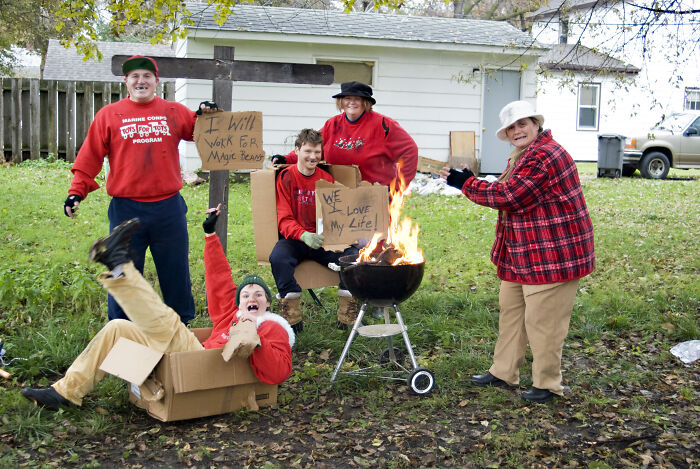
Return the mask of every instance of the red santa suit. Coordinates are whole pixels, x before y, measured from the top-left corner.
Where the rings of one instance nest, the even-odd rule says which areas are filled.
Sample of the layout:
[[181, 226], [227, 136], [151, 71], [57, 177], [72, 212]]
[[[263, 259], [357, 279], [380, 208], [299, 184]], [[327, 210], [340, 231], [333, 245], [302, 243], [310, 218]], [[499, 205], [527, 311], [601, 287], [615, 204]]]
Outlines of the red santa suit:
[[[205, 240], [205, 248], [204, 255], [206, 288], [209, 313], [213, 323], [213, 328], [210, 337], [202, 343], [205, 348], [210, 349], [223, 347], [228, 340], [228, 333], [232, 324], [237, 321], [238, 308], [235, 303], [237, 287], [231, 278], [231, 270], [220, 242], [217, 236], [207, 236]], [[257, 318], [257, 332], [260, 338], [261, 345], [255, 349], [249, 358], [250, 364], [256, 377], [261, 381], [268, 384], [280, 384], [291, 375], [292, 367], [291, 349], [295, 341], [295, 336], [288, 322], [282, 317], [268, 311]]]

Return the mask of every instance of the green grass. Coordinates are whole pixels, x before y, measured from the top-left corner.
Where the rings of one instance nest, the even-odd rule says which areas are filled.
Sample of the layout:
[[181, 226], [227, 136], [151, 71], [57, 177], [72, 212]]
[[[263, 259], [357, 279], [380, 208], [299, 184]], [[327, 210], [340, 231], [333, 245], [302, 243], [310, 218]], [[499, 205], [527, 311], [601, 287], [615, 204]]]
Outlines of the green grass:
[[[595, 178], [595, 164], [578, 165], [595, 232], [596, 270], [581, 282], [564, 351], [564, 377], [581, 406], [580, 416], [590, 422], [589, 414], [612, 405], [611, 389], [633, 383], [649, 383], [655, 380], [654, 367], [673, 367], [676, 359], [667, 351], [678, 342], [699, 338], [700, 284], [700, 171], [670, 171], [675, 180], [655, 181], [639, 178]], [[93, 412], [73, 408], [57, 414], [35, 410], [18, 395], [21, 385], [48, 385], [59, 376], [106, 320], [106, 296], [95, 280], [99, 267], [86, 261], [89, 244], [108, 233], [107, 208], [109, 200], [102, 188], [82, 202], [77, 220], [62, 215], [62, 205], [72, 176], [66, 163], [40, 161], [0, 167], [0, 334], [9, 358], [22, 358], [8, 367], [14, 378], [0, 382], [0, 433], [24, 440], [25, 448], [51, 445], [57, 430], [102, 438], [118, 430], [121, 421], [137, 410], [129, 405], [124, 384], [115, 378], [105, 379], [85, 403]], [[294, 355], [296, 366], [292, 378], [280, 388], [280, 412], [286, 415], [302, 403], [362, 399], [377, 418], [390, 422], [394, 413], [408, 413], [418, 423], [429, 412], [476, 399], [484, 409], [510, 408], [517, 413], [517, 398], [494, 389], [464, 394], [467, 377], [488, 368], [497, 334], [499, 281], [488, 257], [495, 231], [496, 211], [470, 203], [465, 197], [409, 196], [404, 212], [421, 226], [420, 242], [426, 258], [426, 272], [419, 290], [400, 306], [419, 364], [429, 368], [437, 375], [437, 391], [424, 399], [396, 402], [396, 394], [406, 390], [378, 379], [341, 376], [331, 389], [329, 379], [348, 335], [335, 329], [336, 288], [317, 289], [326, 311], [313, 305], [308, 295], [303, 294], [306, 331], [299, 336]], [[230, 183], [228, 254], [235, 280], [252, 271], [274, 284], [269, 268], [256, 265], [249, 185], [245, 180]], [[493, 424], [489, 439], [471, 453], [473, 464], [517, 467], [532, 463], [540, 433]], [[205, 309], [202, 223], [208, 203], [207, 184], [182, 189], [189, 207], [190, 261], [197, 315], [194, 327], [210, 325]], [[349, 358], [352, 363], [372, 362], [386, 345], [380, 340], [357, 338]], [[631, 400], [625, 412], [648, 415], [655, 413], [644, 400]], [[698, 397], [697, 383], [682, 383], [677, 392], [685, 402]], [[0, 456], [0, 465], [14, 465], [26, 459], [21, 450]], [[146, 261], [146, 278], [157, 283], [152, 261]], [[523, 367], [523, 384], [528, 384], [529, 368]], [[606, 464], [620, 464], [612, 455]], [[403, 349], [399, 335], [393, 345]], [[404, 464], [396, 459], [394, 468]]]

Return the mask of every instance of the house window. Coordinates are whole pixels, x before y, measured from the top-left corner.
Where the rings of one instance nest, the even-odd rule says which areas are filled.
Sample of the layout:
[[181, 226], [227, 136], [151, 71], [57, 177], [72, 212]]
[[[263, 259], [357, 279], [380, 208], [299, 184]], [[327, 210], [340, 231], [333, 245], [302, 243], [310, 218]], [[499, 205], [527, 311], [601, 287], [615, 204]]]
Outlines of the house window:
[[685, 87], [685, 95], [684, 110], [700, 110], [700, 88], [694, 87]]
[[600, 84], [594, 83], [580, 83], [578, 93], [577, 130], [598, 130], [599, 123], [600, 89]]
[[360, 61], [347, 61], [335, 60], [317, 59], [316, 63], [320, 65], [330, 65], [334, 67], [334, 83], [341, 83], [351, 81], [358, 81], [372, 86], [372, 81], [374, 62]]

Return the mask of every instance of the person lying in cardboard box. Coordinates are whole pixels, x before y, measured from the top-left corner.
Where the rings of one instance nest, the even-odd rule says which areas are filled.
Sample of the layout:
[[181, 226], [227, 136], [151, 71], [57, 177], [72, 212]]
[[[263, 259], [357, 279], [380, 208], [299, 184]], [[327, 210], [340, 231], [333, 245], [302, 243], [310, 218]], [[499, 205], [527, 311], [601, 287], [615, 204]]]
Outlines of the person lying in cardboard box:
[[124, 337], [164, 353], [220, 348], [226, 362], [233, 356], [248, 357], [255, 376], [266, 384], [279, 384], [290, 376], [292, 369], [291, 349], [295, 341], [295, 335], [290, 325], [283, 317], [270, 312], [271, 293], [263, 279], [256, 275], [247, 275], [237, 287], [231, 277], [231, 270], [214, 228], [220, 207], [206, 211], [210, 215], [203, 224], [205, 232], [205, 275], [208, 305], [213, 327], [210, 337], [201, 344], [196, 337], [181, 321], [176, 312], [167, 306], [134, 266], [129, 253], [129, 241], [132, 233], [139, 223], [137, 217], [122, 223], [108, 237], [97, 240], [90, 249], [89, 259], [105, 265], [110, 271], [99, 275], [98, 280], [109, 293], [115, 298], [131, 320], [118, 319], [108, 322], [96, 335], [69, 368], [64, 376], [50, 387], [41, 389], [23, 388], [22, 395], [36, 404], [54, 410], [74, 404], [80, 406], [83, 398], [105, 375], [98, 368], [119, 338]]
[[[301, 289], [294, 276], [295, 267], [304, 260], [309, 259], [326, 266], [330, 263], [338, 264], [339, 258], [346, 255], [357, 256], [359, 252], [356, 246], [350, 246], [340, 253], [323, 249], [324, 237], [316, 232], [315, 184], [319, 179], [334, 182], [333, 176], [317, 166], [322, 159], [323, 139], [322, 134], [313, 129], [302, 129], [295, 142], [296, 164], [284, 168], [276, 178], [276, 195], [278, 230], [282, 238], [275, 245], [269, 257], [272, 272], [278, 291], [277, 297], [280, 307], [280, 314], [286, 318], [296, 333], [303, 331], [303, 323], [300, 303]], [[357, 302], [339, 279], [337, 320], [339, 328], [344, 329], [353, 325], [357, 317]]]

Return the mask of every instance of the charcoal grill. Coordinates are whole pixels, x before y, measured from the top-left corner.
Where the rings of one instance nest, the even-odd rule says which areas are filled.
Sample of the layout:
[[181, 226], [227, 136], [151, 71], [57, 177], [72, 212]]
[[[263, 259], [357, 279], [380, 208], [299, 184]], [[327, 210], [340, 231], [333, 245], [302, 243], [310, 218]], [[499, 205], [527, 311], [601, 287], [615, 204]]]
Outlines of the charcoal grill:
[[[352, 343], [357, 335], [374, 338], [385, 338], [388, 347], [382, 352], [379, 365], [343, 372], [349, 374], [369, 376], [375, 366], [392, 367], [388, 374], [384, 373], [381, 377], [385, 379], [398, 380], [406, 380], [411, 391], [417, 395], [426, 395], [432, 391], [435, 383], [434, 374], [426, 368], [418, 366], [398, 305], [412, 295], [420, 285], [424, 271], [424, 262], [418, 264], [384, 265], [373, 263], [356, 263], [356, 256], [345, 256], [340, 258], [340, 274], [345, 286], [362, 304], [331, 379], [331, 383], [335, 380], [346, 358]], [[363, 317], [370, 306], [383, 309], [384, 324], [362, 325]], [[393, 346], [392, 336], [402, 334], [406, 350], [412, 369], [405, 368], [401, 362], [403, 352]], [[393, 311], [396, 323], [392, 323], [391, 312]]]

